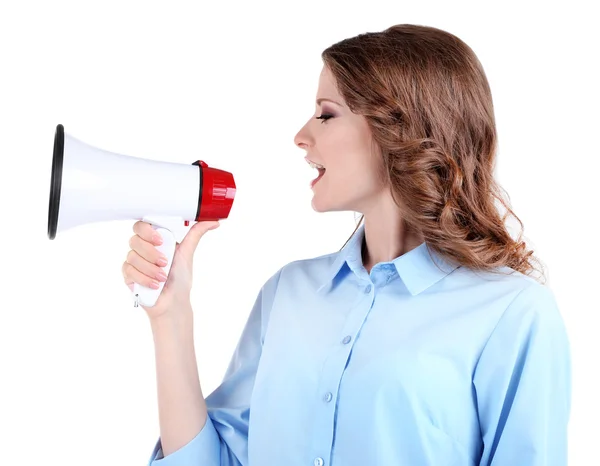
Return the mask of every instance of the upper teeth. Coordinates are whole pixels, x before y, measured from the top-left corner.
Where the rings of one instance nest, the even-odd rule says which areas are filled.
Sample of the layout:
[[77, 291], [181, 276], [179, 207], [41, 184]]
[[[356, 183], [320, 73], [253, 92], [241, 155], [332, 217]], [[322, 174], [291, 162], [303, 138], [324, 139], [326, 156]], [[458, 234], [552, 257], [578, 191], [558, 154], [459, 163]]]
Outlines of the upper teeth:
[[313, 168], [321, 169], [325, 168], [323, 166], [315, 163], [309, 160], [308, 161], [309, 165]]

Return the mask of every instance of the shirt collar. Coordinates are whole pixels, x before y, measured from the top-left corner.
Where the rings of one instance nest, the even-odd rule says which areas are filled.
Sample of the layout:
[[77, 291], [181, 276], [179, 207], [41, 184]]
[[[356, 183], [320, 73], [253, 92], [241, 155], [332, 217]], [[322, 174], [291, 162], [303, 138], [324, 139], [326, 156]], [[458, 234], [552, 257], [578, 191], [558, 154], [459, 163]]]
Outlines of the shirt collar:
[[[459, 265], [443, 258], [428, 247], [426, 242], [422, 242], [419, 246], [389, 262], [394, 265], [399, 276], [411, 295], [416, 295], [422, 292], [455, 270]], [[368, 278], [362, 262], [362, 246], [364, 238], [364, 223], [356, 231], [344, 247], [335, 255], [335, 259], [328, 268], [323, 279], [319, 284], [318, 293], [328, 288], [345, 264], [359, 277]]]

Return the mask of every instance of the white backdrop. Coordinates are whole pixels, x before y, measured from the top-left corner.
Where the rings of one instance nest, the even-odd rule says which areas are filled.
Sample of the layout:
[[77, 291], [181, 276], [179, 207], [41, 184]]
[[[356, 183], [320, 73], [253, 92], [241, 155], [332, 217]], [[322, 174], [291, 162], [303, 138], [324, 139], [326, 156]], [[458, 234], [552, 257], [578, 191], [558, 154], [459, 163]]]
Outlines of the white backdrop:
[[597, 456], [600, 380], [596, 353], [600, 355], [596, 266], [600, 258], [596, 244], [599, 155], [598, 33], [590, 2], [575, 1], [549, 6], [549, 2], [427, 2], [375, 1], [227, 2], [59, 1], [2, 2], [0, 9], [0, 190], [2, 250], [0, 336], [0, 464], [12, 465], [144, 465], [158, 435], [152, 335], [144, 312], [133, 308], [121, 275], [133, 221], [89, 225], [68, 231], [49, 242], [46, 232], [52, 146], [56, 124], [63, 123], [66, 132], [101, 149], [152, 159], [188, 163], [200, 159], [234, 173], [238, 190], [230, 218], [205, 236], [196, 251], [194, 299], [196, 348], [203, 391], [207, 396], [219, 383], [257, 293], [264, 281], [287, 261], [338, 251], [353, 230], [357, 217], [351, 212], [319, 214], [312, 210], [309, 182], [315, 175], [293, 143], [293, 135], [312, 114], [323, 48], [343, 38], [403, 22], [440, 27], [466, 40], [480, 58], [492, 87], [499, 132], [499, 161], [497, 174], [525, 228], [526, 237], [546, 266], [572, 341], [573, 372], [573, 405], [570, 429], [570, 465], [587, 465]]

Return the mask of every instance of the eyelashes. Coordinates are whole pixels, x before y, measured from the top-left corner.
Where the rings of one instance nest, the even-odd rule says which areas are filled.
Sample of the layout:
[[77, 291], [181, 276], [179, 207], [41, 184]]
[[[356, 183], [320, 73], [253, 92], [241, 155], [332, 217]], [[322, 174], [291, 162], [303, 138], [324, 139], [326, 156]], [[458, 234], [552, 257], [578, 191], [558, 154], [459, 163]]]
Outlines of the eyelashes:
[[315, 118], [322, 120], [321, 123], [325, 123], [328, 119], [333, 118], [333, 115], [324, 113], [317, 117]]

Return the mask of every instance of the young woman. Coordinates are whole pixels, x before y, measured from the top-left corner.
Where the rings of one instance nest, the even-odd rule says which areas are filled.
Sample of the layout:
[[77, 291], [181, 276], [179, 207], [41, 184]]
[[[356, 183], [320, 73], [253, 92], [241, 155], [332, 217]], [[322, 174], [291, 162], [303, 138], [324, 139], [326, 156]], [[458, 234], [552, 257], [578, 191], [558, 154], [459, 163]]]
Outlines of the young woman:
[[[566, 332], [552, 291], [531, 275], [536, 261], [523, 240], [510, 237], [496, 201], [514, 216], [493, 177], [497, 140], [492, 98], [485, 72], [473, 51], [456, 36], [435, 28], [405, 24], [343, 40], [323, 51], [324, 66], [319, 81], [315, 113], [296, 135], [295, 143], [306, 151], [306, 160], [318, 169], [312, 205], [316, 211], [354, 211], [363, 214], [359, 226], [340, 252], [288, 263], [271, 276], [261, 288], [221, 385], [205, 399], [199, 383], [193, 341], [191, 291], [193, 254], [202, 236], [219, 222], [196, 223], [177, 249], [171, 271], [156, 306], [147, 309], [155, 341], [160, 435], [149, 464], [171, 466], [352, 466], [567, 465], [567, 426], [570, 408], [570, 356]], [[163, 280], [151, 225], [138, 221], [123, 272], [127, 285]]]

